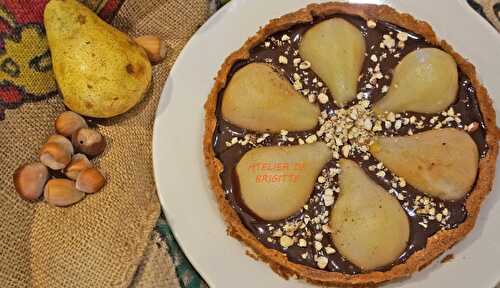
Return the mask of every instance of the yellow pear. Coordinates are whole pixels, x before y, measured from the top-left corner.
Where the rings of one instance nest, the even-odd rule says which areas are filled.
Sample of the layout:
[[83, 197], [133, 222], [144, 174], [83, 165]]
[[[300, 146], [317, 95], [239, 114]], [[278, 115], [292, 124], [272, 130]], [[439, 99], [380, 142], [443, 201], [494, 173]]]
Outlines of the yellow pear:
[[222, 103], [222, 114], [225, 120], [240, 127], [260, 132], [278, 132], [283, 129], [289, 131], [298, 131], [311, 129], [316, 126], [320, 112], [318, 107], [308, 102], [304, 97], [294, 90], [289, 81], [284, 78], [269, 65], [262, 63], [251, 63], [242, 68], [235, 73], [224, 92]]
[[355, 98], [357, 91], [357, 80], [361, 71], [364, 59], [365, 47], [365, 41], [360, 31], [356, 27], [345, 20], [340, 18], [335, 18], [323, 21], [315, 25], [306, 32], [300, 44], [299, 52], [302, 57], [311, 63], [311, 69], [321, 77], [332, 93], [335, 101], [338, 105], [343, 106]]
[[406, 249], [410, 233], [410, 229], [408, 217], [396, 199], [380, 186], [373, 181], [353, 160], [340, 159], [341, 173], [339, 177], [340, 193], [331, 213], [330, 226], [332, 233], [332, 240], [337, 249], [343, 256], [363, 270], [371, 270], [379, 268], [394, 262]]
[[464, 131], [452, 128], [432, 130], [410, 136], [390, 137], [377, 137], [370, 148], [370, 152], [388, 168], [397, 175], [402, 177], [410, 184], [425, 194], [445, 200], [457, 200], [464, 197], [471, 189], [475, 181], [478, 169], [479, 157], [477, 146], [471, 137]]
[[63, 96], [65, 104], [73, 111], [86, 116], [105, 118], [121, 114], [129, 110], [141, 100], [150, 83], [152, 74], [151, 65], [145, 51], [126, 35], [99, 18], [96, 14], [84, 5], [75, 0], [51, 0], [46, 6], [44, 14], [44, 22], [52, 58], [53, 69], [59, 89]]
[[239, 162], [236, 167], [240, 187], [241, 197], [245, 205], [254, 213], [261, 218], [267, 220], [276, 220], [283, 219], [299, 211], [308, 200], [313, 190], [314, 184], [323, 167], [332, 157], [330, 149], [322, 142], [297, 146], [276, 146], [256, 148], [246, 153]]
[[376, 113], [391, 112], [395, 113], [408, 111], [424, 113], [437, 113], [443, 111], [455, 101], [458, 89], [458, 75], [456, 62], [448, 53], [436, 48], [422, 48], [414, 51], [408, 54], [396, 67], [391, 85], [387, 94], [375, 105], [374, 110]]

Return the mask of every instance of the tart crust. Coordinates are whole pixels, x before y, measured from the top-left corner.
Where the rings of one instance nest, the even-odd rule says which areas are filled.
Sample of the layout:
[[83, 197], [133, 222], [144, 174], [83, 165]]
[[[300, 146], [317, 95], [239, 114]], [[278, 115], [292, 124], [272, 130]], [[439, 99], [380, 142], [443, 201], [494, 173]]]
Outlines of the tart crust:
[[[483, 200], [491, 190], [495, 172], [496, 159], [498, 151], [498, 141], [500, 134], [496, 126], [495, 113], [486, 89], [478, 80], [474, 66], [454, 51], [450, 45], [443, 40], [439, 40], [429, 24], [423, 21], [417, 20], [408, 14], [400, 13], [386, 5], [335, 3], [312, 4], [304, 8], [271, 21], [264, 27], [259, 30], [256, 35], [248, 39], [240, 49], [232, 53], [225, 61], [218, 73], [213, 87], [205, 105], [205, 131], [203, 143], [204, 158], [209, 174], [210, 183], [221, 212], [226, 222], [228, 234], [249, 246], [253, 252], [246, 252], [253, 257], [268, 263], [273, 270], [284, 278], [297, 277], [315, 284], [343, 286], [371, 286], [384, 282], [410, 276], [413, 273], [422, 269], [468, 234], [474, 226]], [[215, 156], [212, 144], [213, 134], [215, 130], [217, 121], [215, 112], [219, 92], [225, 87], [228, 75], [232, 66], [238, 61], [248, 59], [252, 48], [260, 44], [269, 36], [277, 32], [285, 30], [297, 24], [311, 22], [315, 16], [331, 16], [335, 14], [347, 14], [359, 16], [366, 20], [379, 20], [391, 23], [420, 34], [428, 42], [439, 47], [453, 56], [459, 67], [469, 78], [476, 91], [476, 95], [486, 128], [486, 142], [489, 148], [487, 154], [480, 160], [477, 181], [465, 202], [465, 206], [468, 212], [466, 220], [453, 229], [440, 231], [428, 238], [426, 247], [414, 253], [403, 263], [394, 266], [388, 271], [375, 271], [351, 275], [338, 272], [332, 272], [316, 269], [289, 261], [285, 255], [276, 250], [267, 248], [244, 226], [236, 212], [225, 198], [219, 174], [225, 169], [222, 164]]]

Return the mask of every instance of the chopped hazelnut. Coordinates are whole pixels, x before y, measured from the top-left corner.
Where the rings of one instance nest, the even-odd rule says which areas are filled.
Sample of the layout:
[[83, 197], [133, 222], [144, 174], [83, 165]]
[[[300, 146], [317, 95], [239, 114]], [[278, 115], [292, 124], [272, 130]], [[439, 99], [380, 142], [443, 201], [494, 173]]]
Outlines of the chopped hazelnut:
[[333, 254], [337, 251], [335, 249], [329, 246], [325, 247], [325, 250], [327, 254]]
[[286, 235], [283, 235], [280, 239], [280, 245], [285, 248], [287, 248], [293, 245], [293, 239], [290, 237]]
[[306, 141], [306, 143], [310, 144], [316, 142], [317, 140], [317, 136], [313, 134], [313, 135], [308, 136], [305, 141]]
[[311, 63], [307, 61], [303, 61], [303, 62], [299, 64], [299, 68], [303, 70], [307, 69], [311, 67]]
[[288, 60], [285, 56], [281, 55], [278, 57], [278, 62], [281, 64], [287, 64], [288, 62]]
[[368, 28], [371, 28], [372, 29], [376, 27], [376, 22], [373, 20], [368, 20], [366, 23]]
[[328, 262], [328, 258], [327, 258], [323, 256], [319, 256], [321, 257], [317, 257], [316, 260], [317, 265], [320, 269], [324, 269], [327, 266]]
[[327, 95], [323, 93], [320, 93], [318, 96], [318, 98], [319, 102], [323, 104], [327, 103], [329, 99]]

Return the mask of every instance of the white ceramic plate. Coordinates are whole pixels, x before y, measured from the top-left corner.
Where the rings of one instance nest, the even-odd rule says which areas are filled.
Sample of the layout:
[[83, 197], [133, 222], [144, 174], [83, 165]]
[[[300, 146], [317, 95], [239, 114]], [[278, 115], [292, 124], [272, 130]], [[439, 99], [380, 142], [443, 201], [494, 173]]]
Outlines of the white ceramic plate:
[[[162, 95], [155, 121], [153, 151], [155, 175], [159, 196], [165, 213], [177, 240], [191, 262], [211, 287], [310, 287], [310, 285], [298, 280], [286, 281], [276, 275], [268, 266], [245, 255], [245, 247], [235, 240], [226, 235], [224, 224], [209, 186], [202, 155], [202, 136], [204, 129], [204, 103], [213, 83], [213, 79], [227, 55], [241, 46], [243, 42], [271, 19], [296, 10], [309, 3], [325, 1], [285, 0], [233, 0], [207, 21], [192, 38], [181, 53], [170, 74]], [[438, 1], [424, 0], [382, 0], [378, 1], [351, 1], [357, 2], [386, 3], [403, 12], [407, 12], [418, 18], [429, 22], [440, 37], [446, 39], [460, 53], [471, 60], [477, 67], [482, 81], [496, 101], [495, 107], [499, 112], [500, 94], [500, 35], [461, 0], [444, 0]], [[452, 261], [442, 265], [438, 259], [434, 264], [407, 280], [389, 285], [389, 287], [493, 287], [500, 279], [500, 206], [498, 191], [493, 191], [481, 211], [476, 228], [469, 236], [450, 251], [456, 258]]]

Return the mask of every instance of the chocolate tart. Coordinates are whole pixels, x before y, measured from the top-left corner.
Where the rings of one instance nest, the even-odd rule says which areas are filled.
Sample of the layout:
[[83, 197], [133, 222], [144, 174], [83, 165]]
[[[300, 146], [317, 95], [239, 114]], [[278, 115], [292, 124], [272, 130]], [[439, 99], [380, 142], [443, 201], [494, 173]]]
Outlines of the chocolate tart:
[[495, 112], [486, 90], [478, 80], [474, 66], [454, 51], [448, 43], [437, 38], [430, 25], [384, 5], [326, 3], [312, 5], [269, 22], [226, 59], [219, 72], [205, 106], [204, 156], [212, 189], [228, 228], [228, 234], [251, 247], [250, 256], [268, 263], [275, 272], [285, 278], [296, 277], [320, 285], [368, 286], [408, 276], [424, 267], [459, 241], [473, 228], [482, 202], [491, 189], [494, 177], [499, 135], [495, 123]]

